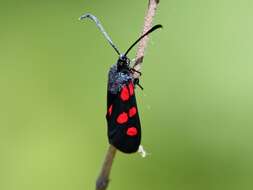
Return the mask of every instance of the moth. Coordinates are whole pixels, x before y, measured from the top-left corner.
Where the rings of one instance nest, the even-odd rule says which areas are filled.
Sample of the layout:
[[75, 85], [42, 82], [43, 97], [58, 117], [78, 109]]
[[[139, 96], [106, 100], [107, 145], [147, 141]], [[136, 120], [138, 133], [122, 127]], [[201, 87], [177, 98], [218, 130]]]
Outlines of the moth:
[[154, 26], [144, 34], [137, 39], [124, 53], [120, 53], [117, 47], [116, 47], [98, 19], [93, 15], [88, 13], [81, 16], [80, 20], [88, 18], [94, 21], [99, 29], [110, 44], [119, 56], [117, 62], [111, 66], [108, 76], [107, 95], [107, 109], [106, 118], [108, 127], [107, 132], [109, 143], [115, 147], [119, 150], [125, 153], [133, 153], [137, 151], [140, 145], [141, 141], [141, 125], [137, 105], [135, 94], [135, 87], [138, 86], [142, 89], [141, 85], [139, 83], [139, 79], [134, 78], [133, 75], [135, 73], [142, 74], [130, 66], [131, 62], [127, 55], [130, 51], [141, 39], [157, 29], [163, 26], [159, 24]]

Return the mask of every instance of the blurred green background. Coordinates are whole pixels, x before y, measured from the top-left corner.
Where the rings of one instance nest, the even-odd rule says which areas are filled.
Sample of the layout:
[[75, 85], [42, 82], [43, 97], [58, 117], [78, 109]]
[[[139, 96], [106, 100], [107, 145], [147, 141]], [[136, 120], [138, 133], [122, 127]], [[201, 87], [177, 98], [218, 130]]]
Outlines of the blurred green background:
[[[252, 51], [253, 41], [253, 0], [187, 0], [183, 1], [173, 0], [161, 0], [154, 22], [164, 24], [164, 29], [153, 33], [144, 58], [142, 83], [145, 91], [136, 90], [143, 129], [143, 145], [151, 155], [143, 160], [138, 154], [129, 155], [118, 153], [114, 162], [111, 177], [110, 190], [151, 190], [155, 189], [188, 190], [253, 190], [253, 91], [252, 87], [253, 55]], [[100, 1], [63, 1], [0, 0], [0, 182], [0, 190], [87, 190], [94, 189], [95, 180], [98, 174], [107, 148], [106, 123], [105, 119], [107, 74], [109, 68], [117, 59], [117, 55], [107, 43], [91, 20], [81, 22], [77, 20], [82, 13], [91, 12], [97, 16], [121, 51], [125, 50], [140, 34], [148, 1], [118, 1], [114, 0]], [[133, 58], [135, 54], [134, 49], [129, 56]]]

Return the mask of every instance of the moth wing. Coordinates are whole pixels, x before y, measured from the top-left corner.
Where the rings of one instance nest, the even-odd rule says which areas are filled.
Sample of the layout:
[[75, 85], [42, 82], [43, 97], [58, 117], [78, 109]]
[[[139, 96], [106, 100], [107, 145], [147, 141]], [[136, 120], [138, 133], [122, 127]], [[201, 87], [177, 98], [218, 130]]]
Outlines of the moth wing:
[[136, 100], [134, 92], [134, 86], [132, 81], [127, 81], [122, 87], [118, 94], [113, 94], [108, 91], [107, 106], [107, 110], [108, 110], [106, 115], [108, 127], [108, 135], [109, 143], [111, 144], [121, 151], [127, 153], [132, 153], [137, 151], [139, 147], [141, 139], [141, 127]]

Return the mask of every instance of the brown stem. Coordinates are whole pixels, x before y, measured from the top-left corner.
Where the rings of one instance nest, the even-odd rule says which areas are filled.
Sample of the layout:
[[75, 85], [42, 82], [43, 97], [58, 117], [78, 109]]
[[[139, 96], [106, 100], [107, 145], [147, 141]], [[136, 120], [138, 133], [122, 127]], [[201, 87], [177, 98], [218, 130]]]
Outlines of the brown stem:
[[[156, 11], [157, 5], [158, 7], [159, 0], [149, 0], [148, 9], [146, 15], [144, 19], [144, 24], [142, 34], [143, 34], [149, 30], [152, 26], [152, 22]], [[141, 69], [141, 65], [143, 61], [144, 57], [145, 48], [146, 48], [148, 42], [149, 36], [147, 35], [140, 41], [137, 49], [136, 58], [136, 62], [134, 66], [134, 69], [138, 71], [142, 70]], [[134, 78], [137, 78], [141, 75], [137, 73], [139, 72], [135, 72], [134, 74]]]
[[107, 188], [109, 181], [109, 177], [111, 169], [112, 164], [116, 153], [116, 148], [114, 146], [110, 145], [109, 146], [104, 162], [99, 176], [96, 182], [96, 190], [105, 190]]
[[[97, 178], [96, 185], [96, 190], [106, 190], [107, 187], [109, 183], [109, 177], [111, 169], [112, 164], [117, 150], [114, 146], [110, 145], [109, 146], [99, 177]], [[144, 25], [142, 33], [143, 34], [148, 30], [151, 28], [153, 19], [159, 0], [149, 0], [148, 7], [145, 18], [144, 19]], [[134, 68], [135, 70], [140, 71], [142, 62], [144, 57], [145, 47], [147, 46], [148, 40], [148, 36], [145, 36], [139, 43], [136, 56], [136, 62]], [[139, 75], [136, 71], [134, 77], [138, 79]]]

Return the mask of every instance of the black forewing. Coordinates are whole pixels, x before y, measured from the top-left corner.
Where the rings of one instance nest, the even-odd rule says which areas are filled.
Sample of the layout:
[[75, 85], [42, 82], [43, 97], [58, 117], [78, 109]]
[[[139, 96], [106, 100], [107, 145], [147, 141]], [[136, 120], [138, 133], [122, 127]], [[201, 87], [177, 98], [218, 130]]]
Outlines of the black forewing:
[[[131, 80], [122, 85], [122, 89], [116, 94], [112, 94], [108, 89], [107, 100], [107, 112], [106, 116], [108, 127], [108, 139], [110, 144], [111, 144], [121, 151], [127, 153], [132, 153], [137, 151], [140, 144], [141, 138], [141, 126], [137, 107], [136, 98], [134, 92], [134, 88], [130, 89], [130, 85], [134, 86]], [[120, 114], [125, 113], [127, 114], [127, 121], [121, 123], [118, 122]], [[127, 89], [129, 97], [127, 100], [123, 101], [122, 98], [122, 92], [123, 88]], [[131, 110], [134, 106], [135, 110], [134, 114], [131, 117]]]

